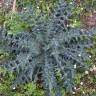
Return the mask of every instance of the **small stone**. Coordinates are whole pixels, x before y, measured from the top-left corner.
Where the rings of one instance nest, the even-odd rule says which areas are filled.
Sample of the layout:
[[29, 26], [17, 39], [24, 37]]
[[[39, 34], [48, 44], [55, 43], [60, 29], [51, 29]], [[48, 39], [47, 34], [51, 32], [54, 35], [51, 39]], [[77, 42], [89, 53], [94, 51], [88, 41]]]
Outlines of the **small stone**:
[[84, 32], [86, 30], [82, 29], [81, 28], [81, 32]]
[[72, 94], [75, 94], [75, 92], [72, 92]]
[[69, 27], [68, 23], [66, 26]]
[[85, 74], [88, 74], [90, 72], [86, 71], [85, 70]]
[[80, 85], [83, 85], [83, 82], [80, 82]]
[[41, 0], [40, 2], [42, 2]]
[[80, 90], [80, 88], [77, 88], [77, 90]]
[[82, 93], [85, 94], [84, 90]]
[[78, 21], [75, 20], [74, 22], [76, 23]]
[[78, 54], [79, 57], [81, 57], [81, 54]]
[[74, 87], [75, 90], [78, 88]]
[[93, 69], [95, 72], [96, 70], [96, 66], [94, 64]]
[[90, 68], [91, 73], [93, 70], [93, 68]]
[[72, 4], [72, 2], [69, 3]]
[[10, 4], [6, 3], [7, 6]]
[[39, 9], [39, 6], [37, 6], [37, 9]]
[[84, 8], [81, 8], [82, 11]]
[[17, 89], [15, 88], [17, 87], [13, 87], [13, 90]]
[[27, 8], [24, 8], [25, 11]]
[[76, 69], [76, 63], [74, 66], [74, 69]]

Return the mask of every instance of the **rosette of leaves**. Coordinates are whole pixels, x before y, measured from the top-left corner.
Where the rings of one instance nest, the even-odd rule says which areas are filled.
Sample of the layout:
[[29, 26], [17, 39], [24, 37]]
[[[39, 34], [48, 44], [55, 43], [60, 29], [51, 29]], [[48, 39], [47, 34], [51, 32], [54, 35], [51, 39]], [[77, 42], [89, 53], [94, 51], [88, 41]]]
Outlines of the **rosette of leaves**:
[[38, 23], [37, 21], [34, 26], [32, 28], [31, 32], [25, 32], [19, 33], [16, 35], [8, 34], [10, 35], [5, 36], [8, 43], [7, 44], [9, 50], [8, 51], [15, 54], [16, 58], [0, 64], [0, 66], [4, 67], [16, 74], [16, 78], [12, 86], [16, 87], [21, 84], [24, 84], [28, 82], [33, 81], [37, 83], [41, 87], [45, 89], [46, 89], [46, 95], [51, 96], [63, 96], [61, 91], [64, 87], [65, 88], [67, 92], [73, 92], [74, 90], [74, 81], [73, 83], [75, 72], [76, 74], [76, 70], [82, 70], [83, 71], [89, 67], [85, 65], [84, 61], [89, 60], [89, 55], [85, 52], [85, 48], [89, 48], [92, 47], [92, 36], [96, 33], [94, 28], [89, 31], [86, 31], [78, 29], [74, 29], [68, 26], [68, 22], [67, 24], [68, 19], [72, 14], [71, 15], [71, 10], [74, 5], [67, 4], [65, 1], [61, 0], [60, 1], [51, 16], [46, 20], [44, 17], [44, 15], [40, 15], [37, 19]]

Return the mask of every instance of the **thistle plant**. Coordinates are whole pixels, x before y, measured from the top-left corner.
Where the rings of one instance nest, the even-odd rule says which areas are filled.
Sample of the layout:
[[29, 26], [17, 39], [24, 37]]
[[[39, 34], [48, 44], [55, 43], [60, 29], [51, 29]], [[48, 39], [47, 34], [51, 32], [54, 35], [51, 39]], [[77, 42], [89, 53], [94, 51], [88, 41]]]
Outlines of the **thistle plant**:
[[[3, 30], [1, 30], [2, 35], [1, 46], [1, 50], [5, 51], [11, 54], [14, 54], [14, 58], [12, 58], [4, 62], [0, 62], [0, 66], [6, 68], [10, 71], [16, 74], [16, 78], [12, 85], [13, 88], [18, 86], [18, 85], [27, 83], [32, 81], [39, 84], [42, 88], [46, 90], [46, 95], [51, 96], [63, 96], [61, 90], [65, 88], [67, 92], [73, 92], [74, 90], [74, 77], [76, 73], [77, 70], [82, 70], [82, 71], [86, 70], [90, 67], [86, 65], [85, 61], [89, 60], [90, 59], [90, 55], [86, 52], [86, 48], [88, 48], [92, 47], [93, 43], [92, 42], [92, 36], [96, 33], [94, 28], [93, 28], [89, 30], [84, 30], [73, 28], [70, 26], [69, 19], [72, 15], [72, 8], [74, 7], [74, 3], [70, 4], [65, 1], [61, 0], [60, 0], [57, 5], [56, 7], [49, 17], [47, 17], [42, 13], [38, 15], [40, 16], [36, 16], [35, 12], [30, 9], [26, 12], [28, 12], [31, 14], [27, 14], [27, 18], [22, 12], [22, 19], [27, 21], [30, 25], [31, 23], [30, 30], [31, 31], [23, 32], [17, 32], [19, 33], [14, 35], [12, 34], [8, 34], [7, 30], [3, 28]], [[29, 15], [30, 19], [28, 20]], [[2, 43], [6, 42], [5, 43], [5, 44]]]

